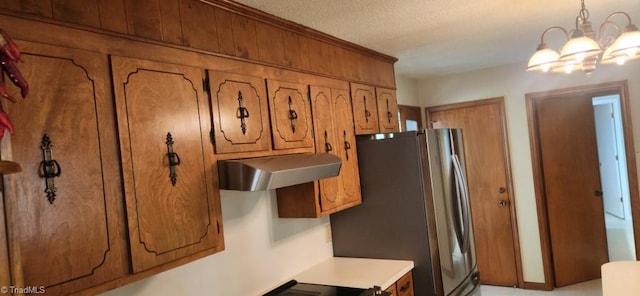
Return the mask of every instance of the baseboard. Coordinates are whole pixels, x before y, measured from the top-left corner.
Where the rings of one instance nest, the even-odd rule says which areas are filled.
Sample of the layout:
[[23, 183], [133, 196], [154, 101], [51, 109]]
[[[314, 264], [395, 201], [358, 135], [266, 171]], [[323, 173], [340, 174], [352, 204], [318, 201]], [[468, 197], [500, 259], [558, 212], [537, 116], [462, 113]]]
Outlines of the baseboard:
[[527, 282], [523, 282], [520, 288], [524, 289], [533, 290], [538, 290], [549, 291], [553, 290], [553, 288], [550, 284], [550, 283]]

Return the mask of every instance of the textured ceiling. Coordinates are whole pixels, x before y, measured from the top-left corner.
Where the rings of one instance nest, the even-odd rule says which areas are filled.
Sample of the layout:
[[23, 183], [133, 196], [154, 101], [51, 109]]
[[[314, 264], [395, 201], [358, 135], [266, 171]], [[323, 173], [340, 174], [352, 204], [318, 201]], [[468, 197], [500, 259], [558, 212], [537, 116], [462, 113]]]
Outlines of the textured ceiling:
[[[575, 20], [581, 5], [579, 0], [235, 0], [241, 3], [294, 22], [397, 58], [396, 74], [417, 78], [433, 77], [508, 64], [521, 63], [524, 72], [528, 58], [532, 55], [540, 41], [541, 34], [547, 27], [560, 26], [568, 30], [575, 28]], [[584, 0], [590, 15], [589, 19], [596, 30], [609, 14], [618, 11], [630, 13], [633, 23], [640, 26], [640, 0]], [[565, 38], [557, 30], [544, 37], [550, 47], [559, 49]], [[617, 16], [614, 21], [626, 25], [626, 19]]]

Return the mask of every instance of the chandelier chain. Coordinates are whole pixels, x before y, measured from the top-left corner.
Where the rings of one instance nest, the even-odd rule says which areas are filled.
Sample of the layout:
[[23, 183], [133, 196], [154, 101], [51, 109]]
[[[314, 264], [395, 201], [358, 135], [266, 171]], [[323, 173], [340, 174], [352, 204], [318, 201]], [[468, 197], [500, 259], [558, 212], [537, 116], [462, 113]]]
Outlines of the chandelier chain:
[[584, 21], [586, 21], [589, 17], [589, 13], [587, 9], [586, 10], [585, 1], [583, 0], [581, 0], [581, 9], [579, 13], [580, 18]]

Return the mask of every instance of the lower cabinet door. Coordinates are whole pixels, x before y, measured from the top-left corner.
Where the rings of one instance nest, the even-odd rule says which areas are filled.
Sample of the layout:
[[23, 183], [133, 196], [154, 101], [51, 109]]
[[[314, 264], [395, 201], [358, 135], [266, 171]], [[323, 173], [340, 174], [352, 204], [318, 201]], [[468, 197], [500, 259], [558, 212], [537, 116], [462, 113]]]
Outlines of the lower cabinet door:
[[223, 249], [219, 192], [217, 188], [217, 174], [212, 145], [209, 139], [210, 121], [208, 100], [204, 94], [202, 87], [203, 71], [197, 68], [112, 56], [113, 79], [119, 128], [131, 252], [134, 273], [195, 254], [212, 253]]
[[20, 91], [6, 79], [4, 86], [17, 101], [13, 103], [3, 100], [1, 104], [15, 127], [15, 134], [10, 136], [7, 132], [2, 140], [2, 159], [17, 162], [22, 167], [22, 172], [4, 176], [4, 202], [12, 286], [17, 289], [8, 292], [45, 292], [49, 295], [65, 295], [127, 275], [126, 237], [123, 220], [122, 194], [114, 113], [109, 81], [109, 68], [108, 57], [97, 53], [19, 41], [23, 62], [16, 64], [31, 88], [25, 100], [20, 99]]

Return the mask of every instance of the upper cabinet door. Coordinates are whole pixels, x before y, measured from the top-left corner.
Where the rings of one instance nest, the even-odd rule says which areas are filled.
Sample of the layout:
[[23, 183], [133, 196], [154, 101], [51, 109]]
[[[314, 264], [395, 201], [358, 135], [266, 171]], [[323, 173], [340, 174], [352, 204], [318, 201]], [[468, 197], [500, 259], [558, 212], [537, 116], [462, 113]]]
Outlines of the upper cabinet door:
[[268, 109], [268, 104], [264, 79], [256, 77], [222, 72], [208, 71], [214, 133], [216, 153], [250, 152], [257, 151], [265, 151], [271, 149], [271, 142]]
[[395, 90], [382, 88], [376, 88], [377, 100], [378, 118], [379, 120], [380, 132], [384, 133], [399, 132], [398, 110], [396, 94]]
[[267, 80], [267, 86], [269, 97], [269, 101], [274, 149], [308, 148], [311, 153], [314, 147], [313, 130], [311, 111], [307, 90], [307, 86], [303, 84], [285, 82], [274, 80]]
[[4, 98], [1, 104], [15, 126], [15, 135], [6, 134], [3, 140], [2, 159], [15, 161], [21, 165], [23, 172], [4, 176], [3, 200], [5, 205], [12, 284], [17, 287], [43, 286], [48, 294], [64, 295], [124, 276], [127, 272], [125, 231], [121, 222], [123, 218], [120, 170], [113, 106], [109, 84], [109, 66], [107, 56], [92, 52], [25, 42], [18, 42], [24, 62], [17, 65], [30, 86], [27, 98], [22, 100], [18, 91], [5, 76], [5, 87], [17, 101], [9, 104]]
[[372, 134], [380, 132], [379, 126], [376, 95], [374, 87], [355, 83], [351, 83], [351, 95], [352, 99], [355, 128], [356, 134]]
[[219, 192], [216, 187], [217, 174], [212, 146], [209, 142], [210, 120], [209, 105], [202, 88], [203, 72], [197, 68], [119, 57], [112, 57], [113, 74], [120, 139], [132, 261], [134, 272], [145, 270], [183, 257], [207, 250], [211, 252], [223, 249], [222, 233], [220, 227]]
[[362, 197], [360, 187], [360, 182], [354, 125], [351, 101], [348, 90], [338, 89], [332, 89], [333, 105], [333, 116], [337, 142], [337, 153], [342, 159], [342, 166], [339, 178], [340, 193], [339, 197], [340, 199], [338, 203], [342, 209], [356, 205], [361, 203]]
[[[339, 153], [341, 143], [337, 142], [336, 131], [334, 127], [333, 101], [330, 88], [326, 87], [310, 86], [311, 99], [314, 122], [314, 128], [316, 135], [316, 149], [317, 153], [330, 153], [342, 157]], [[320, 212], [336, 207], [336, 201], [339, 195], [339, 176], [319, 180], [319, 194]]]

